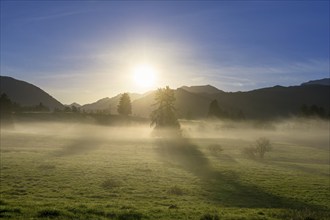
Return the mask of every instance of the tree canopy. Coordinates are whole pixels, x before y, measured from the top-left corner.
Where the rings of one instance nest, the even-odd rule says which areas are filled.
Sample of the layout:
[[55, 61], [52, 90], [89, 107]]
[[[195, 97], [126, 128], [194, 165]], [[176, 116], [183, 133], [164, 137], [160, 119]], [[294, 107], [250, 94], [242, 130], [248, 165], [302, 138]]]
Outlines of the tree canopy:
[[218, 101], [215, 99], [210, 103], [209, 108], [208, 117], [226, 118], [229, 118], [230, 116], [230, 114], [219, 106]]
[[7, 114], [11, 112], [12, 110], [12, 103], [10, 99], [9, 98], [6, 93], [2, 93], [0, 97], [0, 112], [3, 114]]
[[132, 107], [130, 98], [128, 93], [124, 93], [120, 98], [119, 103], [117, 107], [117, 110], [120, 115], [128, 116], [128, 115], [132, 114]]
[[213, 100], [210, 104], [209, 107], [208, 116], [211, 117], [213, 116], [217, 117], [219, 116], [220, 108], [218, 104], [217, 100]]
[[214, 118], [225, 119], [230, 119], [239, 120], [246, 119], [242, 110], [237, 110], [233, 109], [227, 110], [220, 107], [217, 100], [215, 98], [209, 105], [208, 117]]
[[154, 126], [155, 130], [164, 129], [180, 130], [180, 124], [177, 118], [176, 113], [176, 109], [174, 105], [175, 103], [175, 98], [174, 91], [167, 86], [164, 88], [159, 88], [156, 93], [155, 96], [155, 103], [154, 105], [158, 107], [151, 113], [151, 126]]

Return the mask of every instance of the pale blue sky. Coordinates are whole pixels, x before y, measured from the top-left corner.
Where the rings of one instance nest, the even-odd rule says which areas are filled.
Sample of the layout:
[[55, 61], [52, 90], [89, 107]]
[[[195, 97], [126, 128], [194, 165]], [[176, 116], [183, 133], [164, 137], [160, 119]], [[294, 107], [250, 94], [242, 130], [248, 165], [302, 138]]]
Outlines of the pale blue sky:
[[82, 2], [72, 1], [1, 1], [1, 74], [30, 82], [42, 88], [63, 103], [78, 102], [82, 104], [95, 101], [106, 96], [110, 97], [123, 92], [144, 92], [151, 88], [140, 88], [133, 82], [132, 69], [141, 63], [149, 63], [157, 72], [157, 81], [153, 88], [168, 85], [173, 88], [185, 85], [196, 85], [211, 84], [225, 91], [244, 91], [274, 85], [297, 85], [305, 81], [329, 77], [329, 1], [167, 1], [163, 2], [143, 1], [86, 1]]

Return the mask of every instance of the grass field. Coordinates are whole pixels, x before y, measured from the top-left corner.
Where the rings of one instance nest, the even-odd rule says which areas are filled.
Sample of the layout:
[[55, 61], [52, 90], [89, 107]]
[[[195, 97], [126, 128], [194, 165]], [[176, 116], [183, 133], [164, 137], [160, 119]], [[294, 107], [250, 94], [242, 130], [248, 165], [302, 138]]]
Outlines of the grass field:
[[[151, 129], [147, 126], [112, 127], [74, 123], [32, 123], [16, 124], [14, 129], [1, 131], [1, 186], [0, 217], [6, 219], [130, 219], [281, 219], [299, 219], [306, 220], [330, 218], [329, 157], [329, 122], [314, 121], [271, 124], [266, 125], [235, 123], [182, 122], [185, 138], [179, 139], [150, 138]], [[272, 151], [266, 154], [264, 160], [251, 160], [242, 153], [242, 149], [252, 145], [255, 139], [262, 136], [269, 138], [272, 143]]]

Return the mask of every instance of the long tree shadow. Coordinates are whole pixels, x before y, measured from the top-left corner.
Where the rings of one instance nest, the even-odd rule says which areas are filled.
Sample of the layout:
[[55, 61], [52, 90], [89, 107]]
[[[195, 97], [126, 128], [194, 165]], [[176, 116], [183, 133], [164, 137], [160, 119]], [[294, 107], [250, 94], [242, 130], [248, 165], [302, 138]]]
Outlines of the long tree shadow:
[[261, 208], [285, 208], [302, 209], [327, 210], [327, 208], [325, 207], [308, 204], [303, 202], [272, 194], [255, 185], [248, 184], [240, 182], [240, 177], [233, 171], [222, 172], [214, 170], [211, 166], [208, 160], [195, 144], [190, 143], [188, 139], [178, 138], [174, 139], [168, 138], [156, 140], [156, 150], [162, 160], [165, 162], [175, 163], [187, 171], [192, 173], [202, 180], [202, 186], [208, 199], [223, 206], [232, 207]]
[[59, 150], [51, 153], [54, 156], [63, 157], [68, 156], [72, 156], [80, 154], [84, 154], [94, 150], [98, 149], [100, 144], [100, 141], [95, 138], [82, 137], [80, 138], [73, 141], [73, 142]]
[[[256, 159], [256, 162], [262, 163], [262, 164], [274, 166], [282, 168], [289, 170], [294, 170], [298, 172], [303, 172], [309, 174], [316, 174], [322, 176], [330, 177], [329, 171], [325, 169], [323, 170], [322, 170], [312, 167], [307, 166], [310, 164], [315, 164], [328, 166], [329, 162], [330, 161], [314, 160], [307, 160], [299, 159], [301, 160], [292, 159], [294, 160], [282, 159], [275, 159], [273, 158], [268, 160], [262, 161], [264, 160], [258, 161]], [[296, 162], [299, 161], [298, 163]]]

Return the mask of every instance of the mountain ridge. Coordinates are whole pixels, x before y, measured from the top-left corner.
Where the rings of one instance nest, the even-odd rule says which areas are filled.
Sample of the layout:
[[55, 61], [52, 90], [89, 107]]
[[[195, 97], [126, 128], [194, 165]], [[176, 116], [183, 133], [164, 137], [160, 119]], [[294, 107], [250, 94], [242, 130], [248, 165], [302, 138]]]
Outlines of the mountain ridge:
[[189, 86], [183, 86], [178, 88], [183, 89], [189, 92], [194, 93], [207, 93], [211, 94], [213, 93], [223, 92], [225, 91], [220, 90], [217, 88], [213, 86], [208, 84], [209, 85], [205, 85]]
[[[209, 104], [214, 100], [217, 100], [221, 109], [229, 114], [234, 115], [242, 113], [248, 118], [255, 119], [261, 118], [284, 117], [298, 114], [302, 105], [315, 105], [324, 108], [327, 113], [330, 112], [330, 86], [323, 85], [324, 79], [320, 80], [312, 80], [313, 84], [308, 86], [304, 83], [300, 85], [287, 87], [278, 85], [271, 87], [262, 88], [244, 92], [225, 92], [211, 85], [191, 86], [184, 86], [174, 89], [176, 99], [175, 104], [178, 111], [179, 118], [205, 118], [208, 113]], [[10, 91], [8, 95], [13, 101], [23, 105], [27, 104], [26, 100], [33, 100], [27, 103], [39, 104], [41, 102], [46, 106], [50, 103], [50, 108], [64, 108], [62, 104], [38, 87], [23, 81], [16, 80], [10, 77], [5, 78], [1, 77], [1, 92]], [[149, 117], [151, 112], [156, 107], [153, 106], [154, 100], [154, 95], [157, 90], [153, 90], [143, 94], [129, 93], [132, 103], [133, 115], [143, 117]], [[67, 106], [75, 106], [85, 112], [104, 112], [113, 114], [117, 114], [117, 106], [122, 93], [110, 98], [107, 97], [100, 99], [95, 102], [83, 105], [76, 103]], [[3, 81], [10, 82], [14, 80], [24, 87], [28, 86], [32, 90], [37, 90], [40, 94], [35, 96], [36, 93], [22, 93], [22, 88], [18, 89], [14, 86], [20, 93], [22, 97], [18, 98], [12, 95], [14, 89], [8, 89], [12, 83], [7, 84]], [[45, 96], [57, 104], [48, 101], [39, 98], [41, 96]]]
[[330, 86], [330, 78], [322, 78], [324, 79], [312, 80], [301, 84], [301, 86], [312, 85], [325, 85]]
[[7, 76], [0, 76], [0, 93], [6, 93], [11, 100], [23, 106], [34, 106], [42, 103], [51, 109], [59, 108], [63, 108], [64, 105], [46, 92], [40, 88], [30, 83]]
[[[100, 99], [95, 102], [87, 104], [81, 106], [80, 109], [86, 111], [105, 110], [109, 112], [109, 113], [113, 113], [117, 111], [117, 106], [120, 98], [123, 93], [121, 93], [117, 95], [112, 97], [111, 98], [107, 97]], [[143, 96], [142, 94], [134, 93], [128, 93], [131, 99], [131, 101], [133, 101]]]

